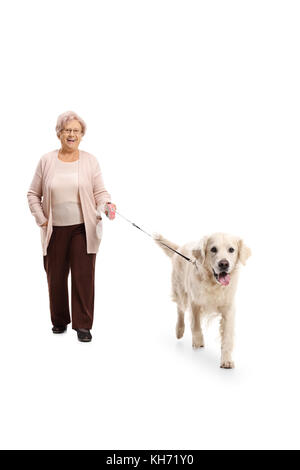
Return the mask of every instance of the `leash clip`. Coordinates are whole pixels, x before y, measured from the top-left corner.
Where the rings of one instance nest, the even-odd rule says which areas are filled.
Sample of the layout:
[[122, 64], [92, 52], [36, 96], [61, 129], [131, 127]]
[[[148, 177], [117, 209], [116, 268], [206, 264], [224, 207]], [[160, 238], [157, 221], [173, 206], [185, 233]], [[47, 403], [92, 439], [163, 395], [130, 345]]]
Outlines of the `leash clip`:
[[195, 258], [194, 260], [190, 259], [190, 261], [195, 267], [197, 271], [199, 270], [197, 265], [197, 261]]

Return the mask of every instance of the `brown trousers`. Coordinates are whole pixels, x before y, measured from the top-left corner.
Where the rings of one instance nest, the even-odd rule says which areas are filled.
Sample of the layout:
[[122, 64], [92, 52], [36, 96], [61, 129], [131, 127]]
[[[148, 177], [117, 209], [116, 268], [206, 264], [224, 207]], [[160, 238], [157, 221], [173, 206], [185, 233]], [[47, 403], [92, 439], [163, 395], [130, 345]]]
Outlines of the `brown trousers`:
[[81, 328], [92, 329], [94, 308], [94, 286], [96, 253], [87, 254], [86, 234], [84, 223], [68, 226], [53, 226], [53, 229], [47, 250], [47, 255], [43, 257], [44, 266], [47, 276], [50, 305], [51, 321], [54, 326], [65, 326], [71, 322], [69, 307], [68, 284], [68, 276], [71, 268], [71, 298], [72, 320], [72, 328], [76, 330]]

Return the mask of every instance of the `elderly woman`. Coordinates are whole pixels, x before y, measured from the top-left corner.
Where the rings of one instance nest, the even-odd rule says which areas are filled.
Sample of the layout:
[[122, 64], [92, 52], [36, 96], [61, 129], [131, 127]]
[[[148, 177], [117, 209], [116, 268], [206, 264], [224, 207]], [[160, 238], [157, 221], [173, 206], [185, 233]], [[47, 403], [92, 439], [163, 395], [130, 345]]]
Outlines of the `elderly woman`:
[[48, 282], [52, 328], [53, 333], [63, 333], [71, 321], [69, 309], [68, 284], [68, 276], [71, 269], [71, 288], [72, 328], [77, 331], [78, 341], [89, 342], [92, 338], [91, 333], [94, 309], [94, 281], [96, 256], [102, 237], [102, 211], [110, 219], [114, 219], [116, 207], [111, 201], [110, 195], [105, 189], [99, 164], [95, 156], [87, 152], [77, 149], [86, 131], [86, 124], [76, 113], [69, 111], [60, 115], [57, 120], [56, 133], [61, 143], [61, 148], [43, 155], [39, 161], [27, 197], [30, 210], [40, 228], [43, 253], [43, 262]]

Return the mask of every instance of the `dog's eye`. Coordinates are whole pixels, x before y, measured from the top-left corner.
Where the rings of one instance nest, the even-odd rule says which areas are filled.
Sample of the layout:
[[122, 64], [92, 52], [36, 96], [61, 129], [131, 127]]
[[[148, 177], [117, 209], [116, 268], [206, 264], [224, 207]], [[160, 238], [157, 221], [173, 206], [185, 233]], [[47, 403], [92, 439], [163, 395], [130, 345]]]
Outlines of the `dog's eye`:
[[210, 251], [214, 253], [217, 253], [217, 248], [214, 246], [213, 246]]
[[233, 247], [230, 247], [228, 251], [231, 253], [233, 253], [235, 251]]

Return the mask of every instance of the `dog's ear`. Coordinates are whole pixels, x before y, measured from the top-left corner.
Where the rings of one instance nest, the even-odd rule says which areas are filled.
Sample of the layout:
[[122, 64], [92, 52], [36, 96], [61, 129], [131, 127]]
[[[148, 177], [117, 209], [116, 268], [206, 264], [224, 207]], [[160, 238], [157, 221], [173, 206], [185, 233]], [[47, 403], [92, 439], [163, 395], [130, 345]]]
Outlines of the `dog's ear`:
[[204, 237], [200, 242], [199, 246], [191, 251], [195, 259], [200, 261], [201, 264], [204, 264], [205, 259], [206, 255], [206, 249], [208, 238], [209, 237]]
[[247, 260], [251, 255], [251, 251], [249, 247], [247, 247], [243, 241], [243, 240], [240, 239], [238, 242], [239, 248], [239, 259], [242, 264], [245, 265]]

